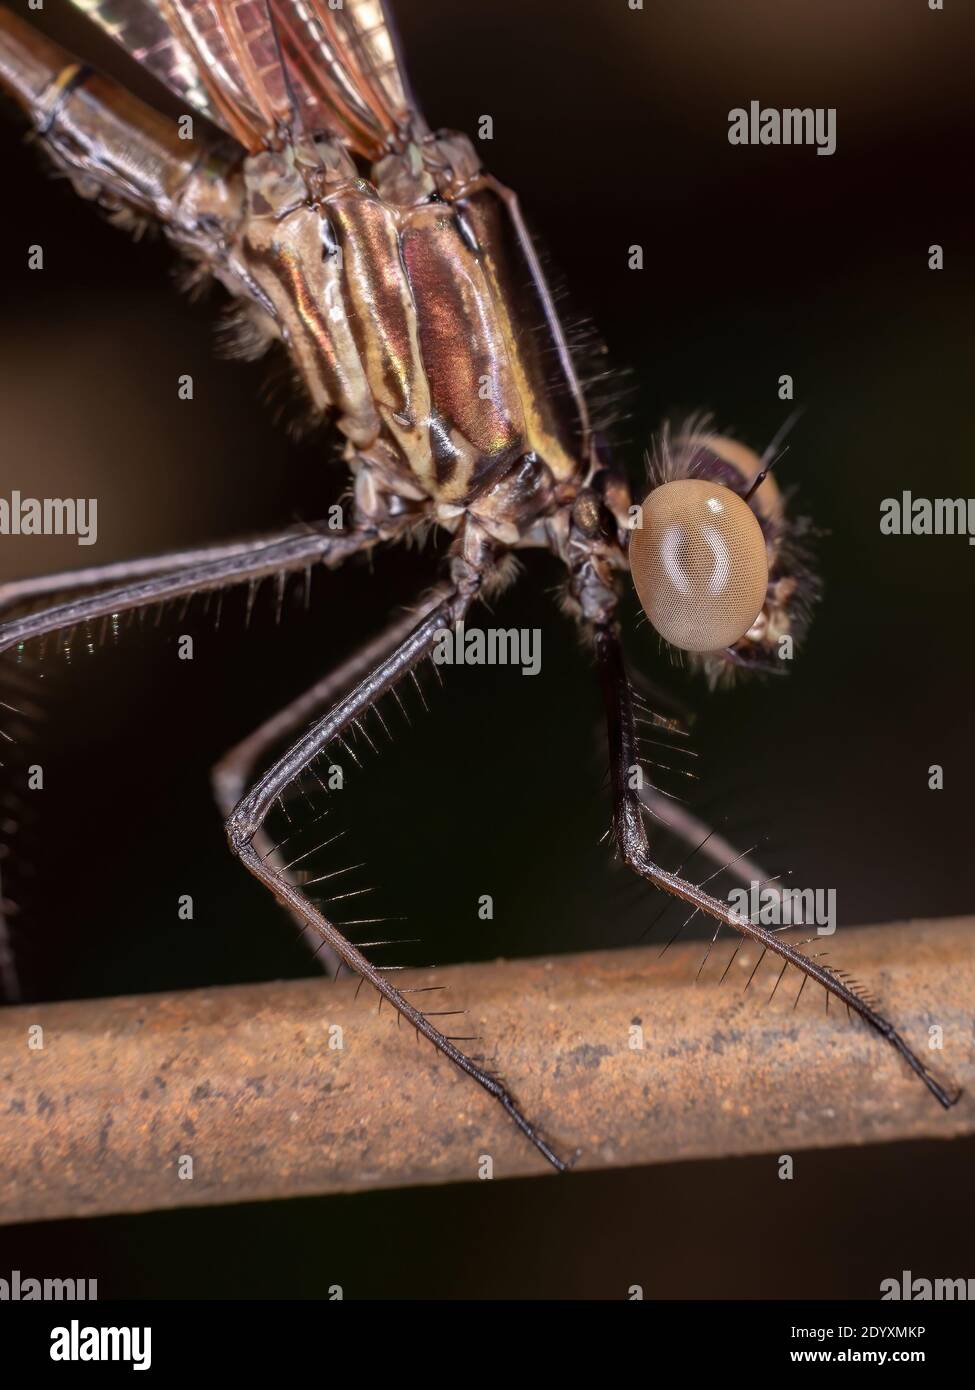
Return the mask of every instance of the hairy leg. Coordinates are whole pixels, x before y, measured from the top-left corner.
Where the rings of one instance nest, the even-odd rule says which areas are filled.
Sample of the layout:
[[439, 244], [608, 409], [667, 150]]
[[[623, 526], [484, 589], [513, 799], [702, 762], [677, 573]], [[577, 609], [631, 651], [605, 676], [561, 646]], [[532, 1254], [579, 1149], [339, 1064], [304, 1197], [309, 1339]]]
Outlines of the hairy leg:
[[781, 939], [776, 932], [750, 921], [697, 885], [655, 864], [645, 827], [639, 793], [630, 787], [630, 769], [639, 764], [634, 709], [619, 638], [614, 626], [596, 627], [594, 641], [602, 679], [613, 790], [613, 827], [619, 850], [627, 866], [658, 888], [690, 904], [695, 909], [760, 944], [763, 950], [774, 954], [819, 984], [855, 1012], [896, 1050], [946, 1109], [955, 1103], [959, 1095], [946, 1090], [896, 1030], [835, 972], [806, 956], [798, 947]]
[[[85, 587], [91, 574], [103, 575], [108, 569], [116, 579], [125, 578], [132, 582], [0, 623], [0, 652], [44, 636], [116, 614], [177, 598], [307, 569], [318, 563], [334, 569], [345, 559], [377, 543], [380, 537], [373, 531], [319, 532], [312, 530], [298, 532], [291, 530], [270, 536], [201, 551], [190, 551], [152, 561], [138, 560], [91, 571], [78, 571], [69, 587]], [[0, 602], [11, 600], [10, 589], [16, 589], [15, 598], [29, 598], [32, 580], [0, 590]], [[176, 561], [176, 568], [146, 570], [144, 566], [161, 566], [171, 559]], [[34, 593], [44, 593], [46, 580], [42, 579]], [[92, 584], [102, 583], [101, 577], [90, 580]]]
[[[362, 678], [388, 658], [407, 639], [421, 617], [425, 616], [443, 600], [445, 594], [439, 590], [415, 612], [405, 614], [391, 623], [373, 640], [364, 644], [344, 662], [272, 716], [224, 755], [211, 771], [214, 798], [224, 818], [228, 819], [245, 791], [248, 779], [263, 756], [281, 740], [303, 726], [319, 712], [348, 691]], [[339, 957], [328, 947], [323, 945], [320, 935], [306, 924], [304, 914], [291, 913], [301, 927], [304, 940], [324, 969], [334, 974], [340, 966]], [[264, 861], [284, 875], [283, 857], [261, 827], [255, 833], [252, 843]]]
[[187, 549], [32, 577], [28, 579], [0, 582], [0, 608], [11, 608], [22, 602], [31, 602], [49, 595], [64, 595], [79, 590], [131, 584], [138, 580], [185, 570], [231, 558], [253, 553], [260, 548], [307, 534], [315, 527], [296, 526], [255, 537]]
[[[254, 584], [266, 576], [280, 576], [321, 563], [334, 569], [346, 558], [377, 543], [377, 534], [367, 530], [336, 533], [293, 528], [264, 537], [114, 564], [0, 586], [0, 607], [52, 593], [91, 588], [111, 582], [118, 586], [0, 624], [0, 652], [97, 619], [174, 598], [210, 591], [243, 582]], [[11, 1003], [20, 997], [20, 986], [7, 918], [9, 909], [0, 876], [0, 997]], [[0, 700], [0, 713], [18, 714], [15, 708]], [[0, 736], [11, 742], [11, 736], [0, 726]], [[0, 846], [4, 856], [10, 847]]]
[[506, 1085], [455, 1046], [458, 1041], [438, 1031], [427, 1014], [415, 1007], [388, 979], [293, 882], [261, 855], [255, 841], [272, 806], [313, 761], [357, 722], [423, 660], [430, 655], [439, 631], [462, 618], [470, 600], [452, 590], [418, 623], [392, 654], [386, 657], [274, 764], [235, 808], [226, 825], [231, 849], [257, 878], [268, 887], [278, 901], [306, 923], [349, 969], [370, 983], [396, 1011], [446, 1057], [496, 1099], [516, 1125], [555, 1168], [563, 1171], [565, 1164], [521, 1110]]

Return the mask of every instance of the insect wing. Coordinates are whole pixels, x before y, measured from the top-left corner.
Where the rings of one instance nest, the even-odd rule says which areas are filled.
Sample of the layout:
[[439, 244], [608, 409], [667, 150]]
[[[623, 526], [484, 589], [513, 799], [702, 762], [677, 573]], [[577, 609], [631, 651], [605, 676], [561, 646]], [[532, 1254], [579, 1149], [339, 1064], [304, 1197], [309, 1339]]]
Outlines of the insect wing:
[[292, 105], [268, 9], [262, 0], [72, 0], [130, 53], [177, 95], [183, 97], [251, 151], [264, 146], [292, 119]]
[[178, 97], [185, 98], [192, 107], [218, 125], [224, 125], [194, 50], [184, 35], [173, 5], [165, 0], [72, 0], [73, 4]]
[[282, 44], [295, 89], [300, 95], [305, 123], [312, 131], [325, 130], [356, 152], [375, 160], [385, 150], [402, 148], [411, 136], [421, 136], [426, 129], [411, 93], [393, 24], [381, 0], [347, 0], [340, 9], [332, 9], [327, 0], [271, 0], [282, 36]]
[[165, 85], [252, 151], [274, 142], [284, 131], [328, 134], [358, 154], [372, 159], [426, 131], [409, 91], [393, 28], [381, 0], [350, 0], [334, 11], [326, 0], [72, 0], [76, 5]]

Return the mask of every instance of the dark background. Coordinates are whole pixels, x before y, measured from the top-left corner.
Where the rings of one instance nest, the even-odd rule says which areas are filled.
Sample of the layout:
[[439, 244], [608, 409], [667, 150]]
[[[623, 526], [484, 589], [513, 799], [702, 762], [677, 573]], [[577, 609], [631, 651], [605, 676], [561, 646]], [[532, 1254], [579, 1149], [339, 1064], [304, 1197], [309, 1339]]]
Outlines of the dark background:
[[[622, 0], [496, 0], [487, 8], [405, 0], [397, 8], [415, 87], [430, 121], [474, 133], [482, 113], [495, 117], [487, 165], [520, 193], [530, 223], [568, 285], [571, 310], [593, 316], [628, 392], [618, 448], [634, 472], [660, 420], [701, 407], [760, 450], [784, 420], [776, 379], [790, 372], [803, 413], [781, 471], [819, 527], [825, 598], [791, 678], [717, 695], [663, 661], [646, 631], [629, 630], [631, 660], [693, 712], [704, 777], [694, 803], [744, 846], [759, 838], [769, 871], [792, 868], [799, 883], [836, 887], [842, 926], [970, 911], [971, 551], [964, 538], [882, 538], [878, 504], [906, 487], [925, 497], [967, 496], [971, 490], [971, 224], [963, 197], [975, 121], [965, 85], [972, 33], [960, 3], [933, 14], [921, 0], [685, 0], [632, 13]], [[772, 1157], [599, 1174], [24, 1227], [0, 1233], [0, 1267], [96, 1274], [102, 1292], [178, 1297], [319, 1295], [338, 1281], [349, 1296], [620, 1297], [636, 1281], [650, 1297], [876, 1297], [880, 1279], [906, 1268], [946, 1277], [970, 1275], [972, 1143], [933, 1143], [805, 1154], [801, 1182], [778, 1182]], [[45, 1000], [307, 974], [287, 922], [227, 854], [205, 774], [220, 753], [409, 602], [437, 571], [430, 551], [390, 553], [315, 580], [308, 612], [293, 597], [279, 628], [264, 600], [245, 631], [243, 599], [227, 602], [219, 633], [199, 610], [130, 632], [117, 648], [48, 659], [25, 674], [44, 711], [29, 748], [47, 774], [18, 839], [16, 942], [28, 997]], [[268, 367], [221, 361], [212, 350], [218, 296], [192, 305], [171, 286], [172, 255], [160, 239], [136, 245], [43, 171], [7, 122], [0, 394], [3, 446], [0, 493], [99, 496], [99, 545], [3, 538], [0, 578], [125, 557], [316, 517], [344, 485], [327, 436], [293, 441], [262, 400]], [[455, 673], [413, 735], [348, 787], [350, 840], [385, 839], [376, 872], [389, 910], [406, 914], [427, 958], [444, 961], [632, 944], [659, 908], [597, 844], [609, 814], [598, 694], [589, 658], [554, 603], [560, 572], [540, 555], [497, 609], [497, 623], [543, 628], [543, 674], [529, 681], [505, 669]], [[769, 106], [836, 106], [838, 152], [730, 147], [726, 113], [754, 98]], [[98, 62], [113, 52], [59, 4], [44, 22]], [[485, 891], [499, 905], [494, 923], [479, 923], [473, 903]], [[45, 272], [27, 272], [25, 247], [44, 244]], [[195, 635], [195, 661], [175, 659], [178, 633]], [[191, 892], [195, 922], [175, 921], [176, 897]], [[927, 270], [930, 243], [944, 244], [946, 270]], [[945, 791], [927, 790], [929, 764], [945, 766]], [[195, 401], [177, 401], [176, 378], [191, 373]], [[627, 270], [627, 247], [644, 245], [646, 269]]]

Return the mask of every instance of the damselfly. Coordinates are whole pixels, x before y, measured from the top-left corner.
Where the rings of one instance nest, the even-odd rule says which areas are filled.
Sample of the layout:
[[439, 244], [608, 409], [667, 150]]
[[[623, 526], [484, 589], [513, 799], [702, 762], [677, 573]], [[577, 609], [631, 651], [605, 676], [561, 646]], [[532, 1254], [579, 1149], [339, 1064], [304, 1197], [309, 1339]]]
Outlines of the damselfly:
[[[552, 1165], [566, 1166], [499, 1077], [460, 1045], [365, 953], [385, 943], [351, 939], [287, 846], [269, 836], [267, 819], [345, 738], [386, 728], [381, 704], [432, 657], [438, 642], [509, 578], [512, 553], [531, 547], [547, 548], [565, 568], [564, 599], [596, 657], [602, 681], [612, 783], [612, 834], [622, 861], [648, 883], [752, 941], [844, 1003], [895, 1048], [943, 1106], [954, 1099], [858, 987], [786, 938], [658, 861], [651, 843], [640, 729], [659, 730], [666, 724], [631, 686], [624, 665], [617, 611], [627, 571], [656, 632], [716, 684], [734, 674], [777, 670], [782, 644], [802, 639], [815, 589], [801, 535], [770, 473], [776, 449], [761, 456], [696, 424], [657, 442], [646, 494], [638, 505], [593, 418], [574, 355], [514, 195], [487, 173], [466, 136], [428, 128], [409, 87], [390, 14], [379, 0], [79, 0], [78, 5], [187, 106], [176, 122], [89, 69], [6, 10], [0, 12], [0, 83], [23, 109], [59, 172], [125, 225], [156, 221], [199, 276], [219, 280], [238, 309], [237, 345], [248, 356], [281, 343], [316, 417], [336, 423], [351, 477], [351, 502], [339, 524], [296, 528], [260, 538], [10, 585], [1, 596], [8, 606], [59, 593], [57, 606], [12, 617], [0, 627], [0, 650], [23, 649], [50, 634], [90, 626], [137, 608], [324, 566], [432, 527], [443, 542], [443, 580], [435, 594], [226, 755], [213, 779], [232, 852], [293, 916], [326, 959], [362, 977], [421, 1035], [490, 1094]], [[263, 755], [326, 710], [248, 789]]]

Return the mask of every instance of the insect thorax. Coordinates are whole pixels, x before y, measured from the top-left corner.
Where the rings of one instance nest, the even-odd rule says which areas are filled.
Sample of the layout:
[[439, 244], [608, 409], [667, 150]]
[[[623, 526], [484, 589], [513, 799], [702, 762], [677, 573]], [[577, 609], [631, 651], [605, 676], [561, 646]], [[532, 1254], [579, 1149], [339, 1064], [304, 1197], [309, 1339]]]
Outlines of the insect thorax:
[[377, 523], [412, 510], [450, 525], [470, 511], [501, 541], [513, 545], [526, 526], [572, 494], [587, 468], [588, 432], [579, 390], [569, 362], [544, 287], [509, 194], [483, 174], [470, 144], [463, 135], [441, 134], [380, 160], [365, 180], [342, 148], [320, 139], [248, 157], [244, 165], [244, 210], [228, 268], [254, 306], [267, 336], [283, 339], [317, 414], [333, 413], [346, 442], [345, 457], [354, 471], [359, 509]]

